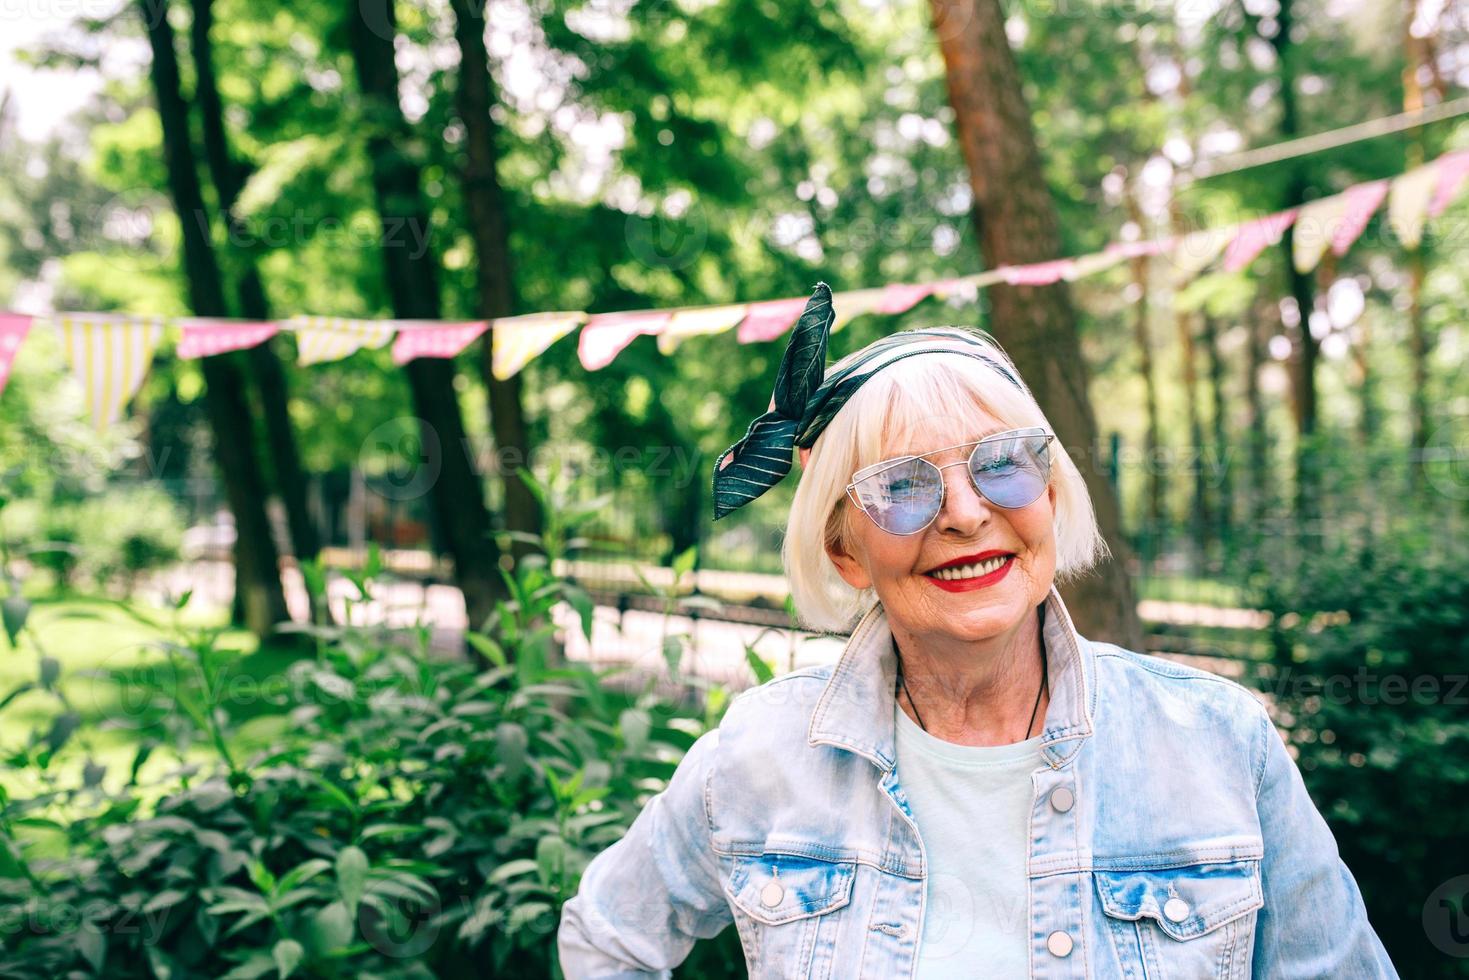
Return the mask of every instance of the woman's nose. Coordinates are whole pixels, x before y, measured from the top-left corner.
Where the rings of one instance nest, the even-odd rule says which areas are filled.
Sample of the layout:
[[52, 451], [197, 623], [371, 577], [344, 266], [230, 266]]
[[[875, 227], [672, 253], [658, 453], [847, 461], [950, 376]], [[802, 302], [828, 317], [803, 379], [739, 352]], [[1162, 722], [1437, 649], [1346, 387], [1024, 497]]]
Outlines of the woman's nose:
[[935, 523], [940, 530], [950, 529], [967, 533], [980, 526], [991, 517], [991, 503], [977, 492], [969, 475], [967, 465], [960, 464], [943, 467], [943, 473], [945, 484], [943, 505]]

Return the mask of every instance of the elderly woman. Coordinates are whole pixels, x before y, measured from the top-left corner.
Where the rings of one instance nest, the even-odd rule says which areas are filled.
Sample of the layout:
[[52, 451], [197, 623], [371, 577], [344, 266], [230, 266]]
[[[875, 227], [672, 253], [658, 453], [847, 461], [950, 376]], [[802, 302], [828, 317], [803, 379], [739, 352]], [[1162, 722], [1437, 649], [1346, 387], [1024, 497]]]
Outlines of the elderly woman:
[[825, 369], [832, 294], [819, 283], [783, 357], [772, 407], [716, 464], [716, 519], [784, 478], [799, 447], [803, 472], [790, 514], [783, 555], [798, 614], [809, 626], [851, 632], [838, 663], [790, 672], [735, 698], [719, 727], [696, 740], [664, 790], [649, 801], [624, 837], [595, 858], [563, 912], [557, 945], [567, 978], [668, 975], [695, 943], [735, 922], [751, 976], [779, 978], [1368, 978], [1397, 976], [1367, 918], [1359, 891], [1267, 712], [1247, 690], [1218, 676], [1079, 636], [1055, 586], [1106, 555], [1083, 480], [1008, 357], [985, 332], [952, 328], [910, 330], [883, 338]]

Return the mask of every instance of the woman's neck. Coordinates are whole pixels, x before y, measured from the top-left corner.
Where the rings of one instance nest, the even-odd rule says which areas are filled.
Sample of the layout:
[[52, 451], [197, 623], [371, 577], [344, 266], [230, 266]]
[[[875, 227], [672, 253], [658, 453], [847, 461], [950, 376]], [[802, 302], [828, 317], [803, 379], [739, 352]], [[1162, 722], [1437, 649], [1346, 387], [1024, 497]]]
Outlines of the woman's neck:
[[[957, 744], [987, 746], [1010, 744], [1032, 736], [1043, 726], [1049, 694], [1042, 689], [1042, 633], [1038, 612], [1025, 618], [1011, 633], [976, 642], [928, 642], [894, 629], [894, 642], [901, 660], [904, 690], [899, 693], [899, 706], [934, 736]], [[1026, 731], [1033, 714], [1034, 724]]]

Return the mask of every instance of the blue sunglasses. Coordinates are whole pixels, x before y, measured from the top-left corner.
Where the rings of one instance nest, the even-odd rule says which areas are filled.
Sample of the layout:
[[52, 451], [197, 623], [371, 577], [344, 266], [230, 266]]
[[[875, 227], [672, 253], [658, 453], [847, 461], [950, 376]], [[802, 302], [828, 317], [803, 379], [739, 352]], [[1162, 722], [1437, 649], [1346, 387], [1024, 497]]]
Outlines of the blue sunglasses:
[[[880, 529], [896, 535], [911, 535], [926, 529], [940, 513], [944, 499], [943, 468], [966, 463], [972, 485], [987, 501], [1003, 509], [1019, 509], [1037, 500], [1049, 485], [1051, 463], [1049, 445], [1055, 434], [1039, 426], [1014, 429], [920, 455], [908, 455], [881, 461], [857, 471], [846, 490], [848, 496]], [[975, 446], [968, 459], [940, 466], [929, 461], [927, 457], [971, 445]]]

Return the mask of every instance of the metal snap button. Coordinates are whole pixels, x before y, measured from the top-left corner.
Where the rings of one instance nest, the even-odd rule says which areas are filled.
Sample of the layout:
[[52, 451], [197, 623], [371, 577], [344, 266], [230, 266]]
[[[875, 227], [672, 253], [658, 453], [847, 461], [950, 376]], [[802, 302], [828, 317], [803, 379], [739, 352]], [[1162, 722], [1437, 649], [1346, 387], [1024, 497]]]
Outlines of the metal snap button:
[[1073, 940], [1066, 932], [1057, 930], [1051, 933], [1047, 938], [1046, 945], [1049, 952], [1056, 957], [1064, 958], [1070, 954], [1073, 948]]
[[761, 903], [768, 908], [772, 908], [780, 904], [784, 895], [784, 889], [778, 880], [773, 879], [761, 888], [760, 897]]
[[1052, 807], [1059, 813], [1066, 813], [1073, 807], [1075, 800], [1072, 790], [1065, 786], [1060, 786], [1052, 791], [1049, 798]]
[[1187, 918], [1190, 913], [1190, 908], [1187, 902], [1177, 897], [1168, 900], [1163, 907], [1163, 913], [1166, 918], [1175, 923], [1180, 922]]

